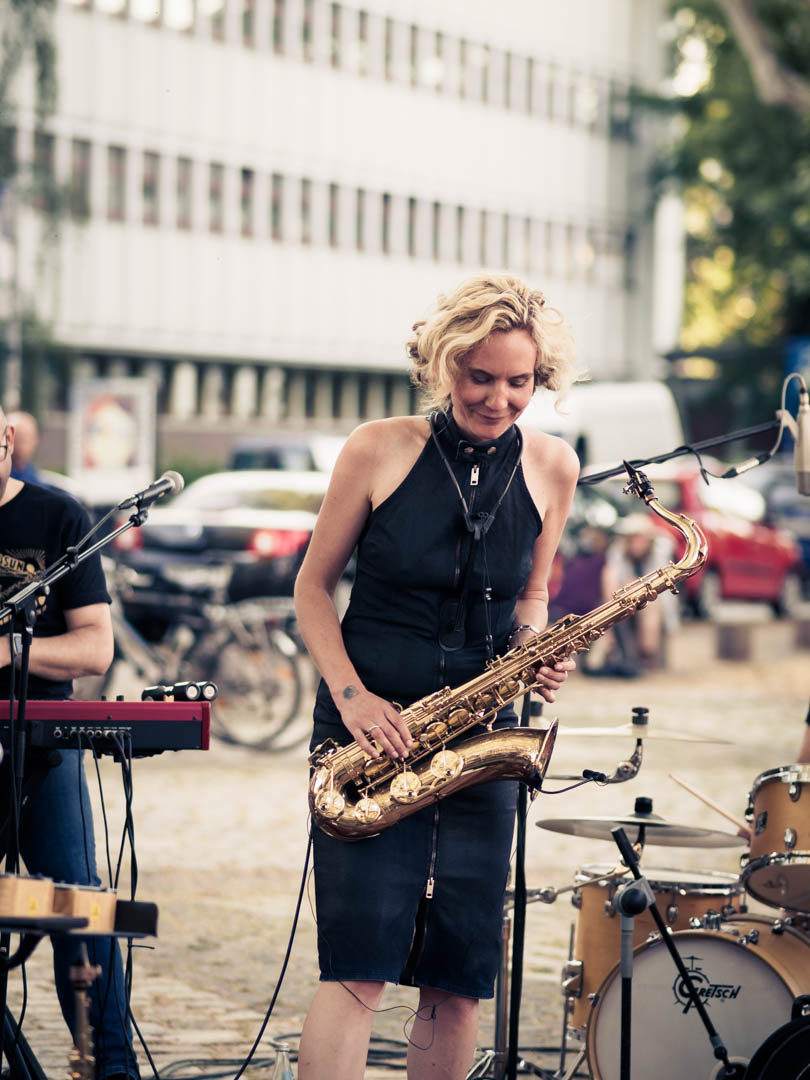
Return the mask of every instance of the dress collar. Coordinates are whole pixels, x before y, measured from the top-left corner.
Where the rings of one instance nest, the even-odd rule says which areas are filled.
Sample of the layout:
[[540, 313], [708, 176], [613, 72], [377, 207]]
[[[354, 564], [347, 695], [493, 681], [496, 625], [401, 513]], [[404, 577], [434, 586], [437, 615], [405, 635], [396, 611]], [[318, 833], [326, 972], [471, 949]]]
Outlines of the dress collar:
[[493, 461], [504, 456], [505, 452], [514, 445], [517, 437], [514, 423], [497, 438], [480, 443], [473, 443], [463, 436], [453, 416], [451, 407], [445, 412], [439, 412], [436, 425], [438, 435], [457, 460], [469, 462]]

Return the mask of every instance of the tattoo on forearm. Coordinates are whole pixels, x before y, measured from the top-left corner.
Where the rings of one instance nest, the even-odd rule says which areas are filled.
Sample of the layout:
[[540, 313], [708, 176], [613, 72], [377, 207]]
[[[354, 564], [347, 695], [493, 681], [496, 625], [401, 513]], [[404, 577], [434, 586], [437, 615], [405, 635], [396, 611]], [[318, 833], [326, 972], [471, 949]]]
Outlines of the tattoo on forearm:
[[359, 691], [354, 685], [348, 685], [343, 689], [342, 694], [343, 698], [348, 700], [358, 695]]

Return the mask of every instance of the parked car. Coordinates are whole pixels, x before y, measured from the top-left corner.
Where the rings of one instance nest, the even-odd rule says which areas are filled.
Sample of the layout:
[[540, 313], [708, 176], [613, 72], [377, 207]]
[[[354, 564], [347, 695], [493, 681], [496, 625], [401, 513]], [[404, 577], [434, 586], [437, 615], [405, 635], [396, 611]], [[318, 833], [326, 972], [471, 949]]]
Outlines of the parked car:
[[291, 595], [296, 574], [300, 566], [330, 477], [325, 471], [247, 470], [209, 474], [190, 484], [165, 506], [151, 507], [145, 525], [128, 530], [112, 542], [115, 557], [146, 575], [153, 574], [186, 590], [223, 584], [231, 601], [253, 596]]
[[274, 433], [272, 434], [244, 436], [234, 442], [229, 456], [228, 468], [232, 470], [257, 469], [273, 469], [301, 471], [324, 471], [330, 474], [345, 440], [343, 436], [316, 433], [312, 434]]
[[810, 497], [798, 493], [795, 469], [791, 458], [769, 461], [746, 475], [750, 483], [763, 494], [766, 504], [766, 520], [769, 524], [793, 531], [801, 550], [804, 587], [805, 596], [810, 596]]
[[[792, 614], [803, 600], [801, 551], [793, 532], [767, 522], [765, 497], [743, 478], [715, 479], [706, 484], [696, 464], [684, 461], [651, 466], [644, 470], [653, 484], [656, 495], [664, 507], [683, 513], [696, 521], [707, 536], [708, 556], [704, 569], [683, 583], [682, 594], [688, 606], [697, 614], [712, 616], [724, 600], [742, 600], [768, 602], [778, 614]], [[705, 460], [706, 467], [713, 473], [724, 472], [726, 465]], [[672, 528], [653, 513], [654, 524], [671, 534]], [[616, 489], [618, 481], [607, 484]]]

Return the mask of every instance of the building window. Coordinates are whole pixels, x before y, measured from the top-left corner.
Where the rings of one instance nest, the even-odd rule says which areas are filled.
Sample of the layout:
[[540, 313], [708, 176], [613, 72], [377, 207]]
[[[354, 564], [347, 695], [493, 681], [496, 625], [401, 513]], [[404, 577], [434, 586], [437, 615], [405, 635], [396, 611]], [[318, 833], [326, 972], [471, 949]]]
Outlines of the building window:
[[504, 213], [502, 217], [501, 256], [501, 265], [506, 268], [510, 265], [511, 248], [510, 241], [510, 214]]
[[222, 233], [224, 226], [224, 165], [220, 163], [211, 163], [209, 169], [208, 201], [209, 209], [209, 231], [216, 233]]
[[503, 104], [506, 109], [511, 109], [512, 105], [512, 81], [513, 59], [511, 52], [504, 53], [503, 76]]
[[533, 261], [532, 242], [532, 237], [533, 225], [531, 217], [526, 216], [523, 222], [523, 270], [527, 273], [531, 270]]
[[458, 97], [463, 100], [467, 97], [468, 55], [468, 46], [466, 40], [462, 39], [458, 42]]
[[489, 45], [483, 45], [481, 49], [480, 88], [480, 99], [482, 103], [487, 104], [490, 98], [490, 71], [491, 53]]
[[328, 243], [330, 248], [337, 248], [339, 245], [339, 229], [340, 197], [339, 184], [330, 182], [328, 190]]
[[314, 0], [303, 0], [303, 5], [301, 31], [302, 56], [305, 62], [310, 63], [314, 61]]
[[386, 17], [384, 22], [383, 49], [383, 73], [385, 81], [392, 81], [394, 76], [394, 22], [392, 18]]
[[34, 154], [33, 169], [34, 188], [32, 202], [35, 209], [44, 212], [52, 212], [55, 207], [54, 137], [48, 133], [37, 131], [34, 137]]
[[444, 51], [445, 47], [444, 36], [441, 32], [436, 32], [434, 40], [434, 55], [429, 63], [426, 81], [435, 89], [437, 93], [441, 93], [444, 87], [445, 66], [444, 59]]
[[356, 70], [359, 75], [367, 77], [369, 70], [368, 44], [369, 20], [368, 12], [364, 10], [357, 11], [357, 57]]
[[284, 32], [285, 10], [285, 0], [273, 0], [272, 29], [272, 46], [274, 54], [281, 55], [284, 53]]
[[177, 160], [176, 209], [176, 224], [178, 229], [189, 230], [192, 224], [192, 162], [190, 158], [180, 157]]
[[254, 195], [254, 171], [247, 168], [242, 168], [240, 174], [240, 232], [243, 237], [251, 237], [253, 233]]
[[309, 246], [312, 242], [312, 181], [306, 177], [301, 180], [300, 193], [300, 217], [301, 231], [300, 235], [301, 243]]
[[461, 205], [457, 205], [456, 210], [455, 250], [455, 260], [461, 264], [464, 260], [464, 242], [465, 220], [465, 208]]
[[283, 191], [284, 177], [278, 173], [273, 173], [271, 179], [270, 226], [271, 239], [277, 242], [283, 240]]
[[160, 159], [158, 153], [146, 151], [143, 158], [142, 193], [143, 221], [144, 225], [154, 226], [159, 224], [159, 181]]
[[90, 214], [90, 165], [91, 145], [89, 141], [73, 138], [71, 146], [71, 177], [69, 202], [71, 215], [78, 219], [87, 219]]
[[526, 112], [530, 114], [534, 112], [534, 90], [535, 68], [535, 62], [533, 58], [529, 57], [526, 61], [525, 107]]
[[409, 28], [409, 82], [411, 87], [417, 87], [419, 82], [419, 26], [411, 24]]
[[406, 247], [408, 256], [412, 257], [416, 256], [417, 238], [417, 199], [414, 197], [409, 197], [407, 207], [407, 228]]
[[123, 221], [125, 216], [126, 184], [126, 149], [118, 146], [108, 146], [107, 189], [107, 216], [110, 221]]
[[365, 206], [366, 194], [363, 188], [356, 189], [355, 206], [355, 249], [362, 252], [365, 248]]
[[487, 251], [488, 217], [486, 209], [479, 212], [478, 233], [478, 261], [484, 267], [487, 263]]
[[391, 254], [391, 228], [392, 206], [392, 198], [391, 194], [386, 192], [382, 194], [381, 203], [381, 234], [380, 241], [383, 254]]
[[210, 19], [211, 36], [213, 40], [220, 42], [224, 41], [225, 35], [225, 4], [226, 0], [205, 0], [205, 9]]
[[253, 47], [255, 44], [255, 0], [242, 0], [241, 21], [241, 26], [242, 42], [245, 47]]
[[341, 5], [338, 3], [332, 3], [330, 7], [330, 63], [333, 68], [340, 68], [341, 64]]
[[434, 261], [439, 261], [441, 252], [441, 203], [435, 200], [432, 205], [431, 216], [431, 254]]

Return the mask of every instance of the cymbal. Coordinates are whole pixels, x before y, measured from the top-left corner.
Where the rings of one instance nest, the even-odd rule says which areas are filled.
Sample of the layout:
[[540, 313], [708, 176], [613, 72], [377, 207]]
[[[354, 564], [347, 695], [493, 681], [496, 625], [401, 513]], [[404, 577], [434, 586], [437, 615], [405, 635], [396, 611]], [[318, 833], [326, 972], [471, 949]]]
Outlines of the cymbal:
[[630, 722], [612, 727], [574, 727], [562, 726], [558, 727], [557, 738], [566, 735], [592, 737], [619, 736], [633, 736], [647, 740], [662, 740], [681, 741], [730, 745], [730, 740], [713, 736], [697, 735], [684, 732], [662, 730], [658, 729], [652, 730], [646, 725], [635, 725]]
[[649, 845], [718, 848], [742, 845], [746, 842], [735, 834], [691, 826], [672, 824], [654, 813], [646, 814], [632, 813], [621, 817], [595, 817], [545, 819], [535, 822], [538, 827], [565, 834], [595, 839], [614, 840], [610, 830], [619, 826], [625, 829], [631, 843], [637, 843], [644, 826], [644, 843]]

